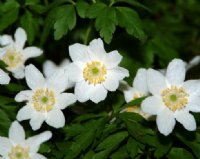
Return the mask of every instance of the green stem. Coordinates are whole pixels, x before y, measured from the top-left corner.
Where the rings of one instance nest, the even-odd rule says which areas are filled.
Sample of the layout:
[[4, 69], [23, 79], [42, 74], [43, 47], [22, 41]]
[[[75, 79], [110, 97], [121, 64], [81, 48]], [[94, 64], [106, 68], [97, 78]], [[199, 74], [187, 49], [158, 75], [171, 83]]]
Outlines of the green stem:
[[44, 0], [45, 6], [48, 6], [49, 2], [48, 4], [48, 0]]
[[88, 43], [90, 33], [92, 29], [92, 23], [91, 23], [86, 31], [85, 37], [84, 40], [84, 44], [87, 45]]

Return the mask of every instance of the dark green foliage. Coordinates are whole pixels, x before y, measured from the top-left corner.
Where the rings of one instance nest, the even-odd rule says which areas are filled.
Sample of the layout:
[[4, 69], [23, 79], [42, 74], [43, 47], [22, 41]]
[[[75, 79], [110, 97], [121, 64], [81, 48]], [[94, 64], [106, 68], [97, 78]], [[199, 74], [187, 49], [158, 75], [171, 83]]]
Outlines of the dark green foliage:
[[[176, 0], [172, 1], [156, 0], [57, 0], [46, 0], [42, 1], [36, 0], [2, 0], [0, 3], [0, 31], [1, 35], [6, 34], [13, 35], [17, 27], [23, 27], [27, 33], [29, 45], [40, 46], [44, 51], [44, 55], [40, 58], [27, 61], [27, 63], [34, 63], [41, 68], [43, 60], [50, 59], [57, 63], [69, 56], [68, 51], [68, 45], [79, 42], [87, 45], [92, 39], [101, 37], [104, 40], [106, 51], [118, 50], [123, 57], [123, 59], [120, 65], [128, 69], [130, 73], [130, 77], [126, 79], [131, 85], [137, 69], [141, 67], [152, 67], [158, 69], [165, 68], [170, 60], [174, 58], [181, 58], [187, 62], [193, 57], [200, 54], [200, 0]], [[155, 118], [151, 120], [147, 121], [141, 116], [135, 113], [122, 112], [127, 106], [140, 105], [144, 98], [137, 99], [125, 104], [124, 98], [122, 93], [118, 91], [109, 94], [106, 100], [97, 105], [90, 102], [82, 103], [77, 103], [65, 110], [66, 126], [61, 129], [54, 129], [44, 125], [41, 131], [50, 129], [54, 134], [52, 139], [42, 145], [39, 152], [43, 154], [50, 159], [161, 159], [196, 159], [200, 158], [200, 134], [199, 129], [200, 117], [195, 115], [198, 124], [197, 131], [193, 132], [186, 131], [180, 124], [177, 124], [172, 134], [166, 137], [160, 134], [157, 129]], [[19, 91], [27, 89], [24, 80], [20, 81], [12, 79], [10, 84], [5, 86], [1, 86], [0, 105], [0, 136], [7, 136], [11, 122], [15, 120], [18, 110], [24, 105], [15, 102], [14, 97]], [[27, 122], [22, 122], [28, 136], [34, 134]], [[188, 78], [195, 77], [199, 78], [199, 68], [190, 72]], [[6, 65], [0, 60], [0, 68], [5, 69]]]

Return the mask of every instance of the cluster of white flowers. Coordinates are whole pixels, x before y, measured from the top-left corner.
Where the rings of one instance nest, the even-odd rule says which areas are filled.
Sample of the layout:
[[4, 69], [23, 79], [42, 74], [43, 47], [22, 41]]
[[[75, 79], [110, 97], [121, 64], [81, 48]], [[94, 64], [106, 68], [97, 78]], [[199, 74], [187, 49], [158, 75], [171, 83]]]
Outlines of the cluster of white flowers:
[[[32, 64], [25, 66], [25, 62], [28, 58], [40, 56], [44, 52], [36, 47], [24, 47], [27, 37], [26, 33], [22, 28], [18, 28], [15, 33], [13, 41], [12, 36], [6, 35], [0, 36], [0, 59], [5, 62], [7, 71], [12, 73], [15, 78], [20, 79], [25, 78], [27, 84], [30, 90], [24, 90], [18, 93], [15, 97], [16, 102], [25, 102], [25, 105], [19, 110], [16, 118], [19, 121], [30, 119], [30, 124], [33, 130], [39, 130], [44, 121], [49, 125], [55, 128], [60, 128], [65, 126], [65, 116], [61, 110], [74, 103], [78, 100], [80, 102], [85, 102], [89, 100], [98, 103], [106, 98], [108, 91], [114, 92], [118, 89], [123, 91], [126, 103], [141, 97], [146, 97], [141, 106], [131, 106], [122, 111], [134, 112], [138, 113], [148, 120], [150, 116], [156, 115], [156, 122], [159, 130], [162, 134], [167, 135], [171, 133], [174, 128], [176, 120], [182, 124], [186, 129], [191, 131], [196, 129], [196, 123], [194, 118], [189, 112], [200, 112], [200, 80], [191, 80], [184, 82], [186, 70], [199, 63], [200, 58], [198, 57], [191, 61], [188, 65], [180, 59], [175, 59], [170, 62], [166, 70], [139, 69], [131, 87], [122, 79], [129, 76], [128, 70], [118, 66], [123, 58], [116, 50], [106, 53], [103, 43], [101, 39], [94, 39], [88, 46], [77, 43], [69, 46], [69, 52], [72, 62], [66, 59], [58, 66], [51, 61], [46, 61], [43, 66], [43, 71], [44, 75]], [[45, 157], [37, 153], [41, 143], [51, 138], [52, 134], [48, 131], [36, 136], [25, 140], [25, 133], [21, 125], [16, 121], [12, 123], [9, 132], [9, 139], [0, 136], [0, 155], [5, 159], [29, 159], [33, 158], [38, 159], [44, 159]], [[9, 84], [10, 78], [7, 73], [0, 69], [0, 84]], [[74, 87], [74, 94], [64, 92], [68, 89]]]

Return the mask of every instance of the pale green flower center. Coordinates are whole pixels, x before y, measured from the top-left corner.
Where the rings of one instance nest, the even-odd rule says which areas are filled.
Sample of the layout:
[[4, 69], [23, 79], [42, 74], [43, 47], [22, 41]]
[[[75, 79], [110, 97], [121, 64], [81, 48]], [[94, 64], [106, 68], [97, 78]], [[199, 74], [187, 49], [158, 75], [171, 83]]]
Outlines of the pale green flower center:
[[34, 94], [32, 98], [32, 102], [35, 109], [36, 110], [40, 112], [48, 112], [52, 110], [55, 103], [55, 96], [54, 91], [47, 88], [43, 89], [37, 89]]
[[180, 110], [184, 108], [187, 104], [188, 103], [188, 99], [189, 95], [188, 94], [182, 87], [178, 88], [177, 86], [171, 86], [171, 87], [164, 90], [163, 90], [161, 95], [162, 97], [162, 99], [166, 107], [168, 107], [171, 111], [175, 112], [176, 110]]
[[13, 147], [12, 146], [11, 152], [8, 154], [9, 158], [10, 159], [31, 159], [29, 155], [29, 148], [25, 148], [20, 145], [18, 145]]
[[88, 81], [90, 85], [91, 84], [100, 84], [105, 81], [107, 72], [106, 67], [104, 64], [98, 61], [91, 61], [93, 62], [88, 62], [85, 67], [83, 71], [83, 76], [86, 82], [87, 81]]
[[22, 54], [18, 53], [16, 50], [12, 49], [7, 49], [5, 54], [3, 55], [2, 59], [8, 66], [7, 68], [11, 70], [12, 69], [17, 67], [23, 63], [23, 61]]

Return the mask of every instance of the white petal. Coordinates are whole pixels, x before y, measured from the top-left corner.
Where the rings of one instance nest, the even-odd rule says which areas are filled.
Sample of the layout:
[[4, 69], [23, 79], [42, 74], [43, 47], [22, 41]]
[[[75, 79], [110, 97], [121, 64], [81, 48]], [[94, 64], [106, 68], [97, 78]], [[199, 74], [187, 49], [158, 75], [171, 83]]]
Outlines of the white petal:
[[68, 58], [64, 58], [66, 59], [62, 60], [61, 64], [60, 62], [60, 67], [63, 68], [67, 67], [71, 62]]
[[116, 90], [119, 86], [119, 81], [121, 80], [119, 80], [117, 75], [113, 73], [109, 73], [108, 72], [107, 77], [103, 84], [106, 89], [110, 91], [116, 91]]
[[88, 100], [89, 100], [90, 91], [92, 90], [92, 85], [90, 85], [86, 82], [85, 81], [81, 81], [81, 82], [76, 83], [75, 88], [75, 94], [77, 98], [78, 101], [80, 102], [84, 102]]
[[63, 109], [64, 109], [68, 106], [76, 102], [76, 96], [74, 94], [70, 93], [63, 93], [59, 95], [57, 99], [57, 104], [58, 108]]
[[173, 112], [166, 108], [162, 110], [157, 116], [156, 121], [158, 128], [159, 131], [166, 136], [170, 134], [173, 130], [176, 122], [175, 121]]
[[90, 60], [88, 53], [87, 46], [77, 43], [75, 44], [74, 44], [70, 46], [69, 47], [69, 53], [72, 60], [73, 61], [88, 62], [86, 61]]
[[30, 58], [36, 57], [41, 55], [43, 52], [42, 50], [36, 47], [28, 47], [24, 49], [22, 53], [25, 60], [29, 59]]
[[27, 37], [26, 33], [24, 29], [19, 27], [16, 31], [14, 35], [15, 39], [15, 44], [18, 49], [23, 49], [24, 46], [27, 39]]
[[9, 35], [3, 35], [1, 36], [0, 37], [0, 44], [3, 46], [12, 44], [11, 45], [13, 44], [13, 40], [11, 36]]
[[134, 79], [133, 83], [133, 87], [142, 92], [147, 93], [149, 92], [147, 84], [147, 70], [142, 68], [138, 70], [135, 78]]
[[119, 51], [114, 50], [116, 51], [109, 52], [111, 53], [106, 54], [105, 59], [104, 61], [106, 65], [108, 68], [109, 69], [111, 69], [117, 66], [118, 66], [122, 59], [122, 56], [117, 52]]
[[55, 63], [49, 60], [48, 60], [44, 62], [43, 67], [43, 72], [46, 77], [50, 77], [54, 72], [58, 70], [58, 68]]
[[187, 103], [186, 109], [193, 112], [200, 112], [200, 97], [195, 95], [192, 96], [191, 95], [188, 101], [188, 105]]
[[38, 154], [36, 154], [31, 158], [34, 159], [48, 159], [46, 157], [42, 155], [37, 153]]
[[7, 73], [5, 73], [1, 68], [0, 70], [0, 84], [4, 84], [3, 85], [9, 84], [10, 80], [10, 78]]
[[14, 70], [12, 71], [10, 72], [12, 72], [14, 77], [17, 79], [23, 79], [25, 75], [24, 71], [24, 67], [26, 66], [22, 65], [20, 66]]
[[95, 85], [92, 89], [90, 93], [90, 100], [91, 100], [96, 103], [98, 103], [106, 98], [107, 94], [107, 90], [102, 86], [104, 85], [99, 84], [97, 85]]
[[124, 78], [129, 76], [129, 73], [127, 69], [120, 67], [115, 67], [114, 69], [108, 70], [107, 69], [107, 74], [113, 74], [111, 75], [115, 76], [116, 79], [120, 80], [124, 79]]
[[68, 66], [66, 70], [68, 74], [69, 78], [69, 80], [74, 81], [72, 82], [77, 82], [83, 80], [83, 70], [82, 70], [80, 65], [84, 65], [79, 63], [75, 62], [77, 63], [73, 63]]
[[41, 73], [34, 65], [30, 64], [31, 65], [26, 66], [25, 71], [25, 75], [26, 81], [28, 85], [31, 89], [35, 89], [36, 88], [41, 87], [45, 84], [45, 80], [42, 74]]
[[193, 67], [194, 67], [200, 63], [200, 56], [195, 56], [195, 57], [191, 59], [186, 67], [186, 70], [188, 70], [192, 68]]
[[142, 111], [149, 114], [154, 115], [159, 114], [165, 107], [161, 99], [158, 98], [153, 96], [149, 96], [151, 97], [148, 97], [142, 102], [141, 107]]
[[26, 91], [22, 91], [18, 93], [15, 97], [15, 101], [20, 102], [25, 101], [29, 101], [31, 98], [33, 94], [34, 93], [30, 90], [24, 90]]
[[172, 60], [169, 64], [167, 68], [166, 76], [170, 83], [176, 85], [183, 83], [183, 82], [185, 79], [185, 75], [186, 71], [184, 62], [182, 60], [178, 59], [173, 59], [175, 60]]
[[18, 121], [20, 121], [27, 120], [32, 118], [33, 111], [34, 111], [30, 105], [27, 105], [23, 107], [18, 111], [17, 117], [16, 117]]
[[5, 48], [0, 48], [0, 59], [5, 55], [7, 51], [6, 50]]
[[192, 94], [196, 94], [200, 95], [200, 80], [189, 80], [183, 83], [183, 87], [187, 92], [188, 93], [191, 95]]
[[54, 88], [58, 93], [60, 93], [64, 91], [65, 90], [66, 90], [68, 83], [68, 78], [67, 74], [66, 74], [64, 69], [61, 69], [55, 72], [47, 79], [47, 83], [48, 87]]
[[177, 121], [181, 123], [184, 127], [186, 129], [190, 131], [192, 131], [196, 130], [196, 122], [193, 116], [194, 115], [191, 115], [188, 111], [184, 110], [180, 110], [182, 111], [178, 111], [175, 113], [175, 117]]
[[22, 126], [16, 121], [14, 121], [11, 126], [9, 130], [9, 139], [13, 142], [17, 144], [22, 143], [25, 141], [25, 132]]
[[34, 131], [40, 129], [41, 126], [45, 119], [45, 118], [41, 113], [37, 113], [35, 112], [32, 116], [31, 121], [30, 119], [30, 124], [32, 128]]
[[97, 39], [95, 39], [91, 41], [88, 47], [88, 49], [89, 57], [93, 60], [100, 60], [104, 59], [104, 58], [106, 54], [106, 52], [104, 48], [103, 41], [99, 38]]
[[166, 79], [165, 78], [161, 73], [157, 71], [152, 69], [148, 69], [147, 74], [147, 82], [149, 90], [153, 95], [159, 95], [163, 89], [167, 87]]
[[128, 88], [128, 89], [124, 91], [124, 95], [126, 103], [127, 103], [133, 100], [134, 98], [134, 93], [138, 92], [136, 91], [137, 90], [131, 87]]
[[4, 156], [8, 154], [7, 153], [11, 150], [12, 145], [11, 141], [7, 138], [5, 137], [1, 137], [0, 135], [0, 155]]
[[55, 128], [59, 128], [64, 127], [65, 123], [65, 118], [63, 112], [60, 110], [57, 109], [50, 111], [48, 114], [46, 121], [47, 124]]
[[44, 142], [48, 140], [52, 137], [52, 133], [50, 131], [46, 131], [42, 133], [41, 133], [38, 135], [36, 135], [27, 139], [26, 142], [27, 145], [29, 146], [31, 153], [36, 153], [39, 149], [40, 145]]

